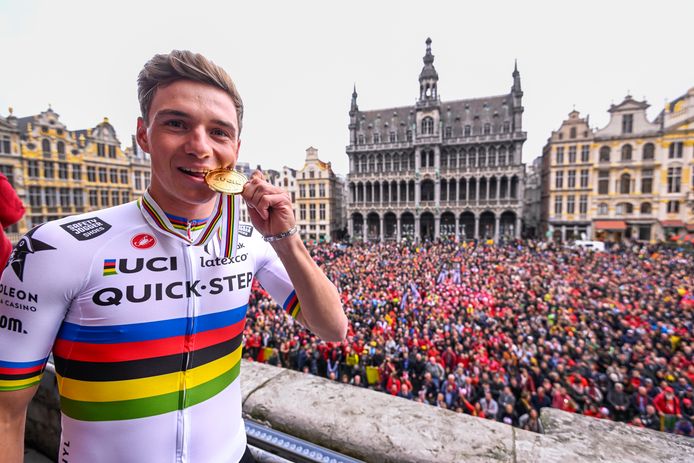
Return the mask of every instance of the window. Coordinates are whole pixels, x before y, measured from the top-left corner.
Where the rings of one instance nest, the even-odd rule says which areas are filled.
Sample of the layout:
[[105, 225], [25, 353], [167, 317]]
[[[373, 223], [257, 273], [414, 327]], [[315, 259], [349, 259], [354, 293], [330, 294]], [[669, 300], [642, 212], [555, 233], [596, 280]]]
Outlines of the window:
[[559, 189], [563, 188], [563, 171], [559, 171], [555, 172], [555, 188]]
[[423, 135], [433, 135], [434, 131], [434, 123], [433, 118], [429, 117], [426, 117], [422, 119], [421, 126], [421, 131]]
[[109, 206], [108, 195], [108, 191], [106, 190], [101, 190], [100, 193], [101, 206], [104, 207], [105, 207]]
[[68, 171], [67, 164], [65, 163], [58, 163], [58, 175], [59, 179], [64, 179], [62, 180], [68, 179]]
[[111, 191], [111, 203], [114, 207], [115, 206], [119, 204], [119, 198], [120, 196], [119, 191]]
[[561, 196], [557, 196], [555, 198], [554, 213], [557, 217], [558, 216], [562, 214], [562, 209], [563, 203], [562, 198]]
[[145, 172], [144, 173], [144, 187], [146, 188], [149, 186], [150, 182], [150, 177], [151, 175], [149, 171]]
[[576, 184], [576, 172], [575, 170], [572, 170], [568, 171], [568, 179], [567, 177], [568, 183], [568, 188], [575, 188]]
[[652, 212], [652, 207], [651, 203], [647, 202], [643, 203], [642, 203], [640, 207], [640, 213], [643, 214], [651, 214]]
[[491, 126], [489, 123], [485, 123], [484, 126], [483, 131], [484, 129], [484, 135], [489, 135], [491, 132]]
[[619, 203], [616, 205], [615, 214], [619, 216], [633, 214], [633, 205], [629, 203]]
[[620, 185], [619, 190], [620, 194], [628, 194], [630, 193], [631, 181], [631, 176], [627, 173], [625, 173], [621, 175], [620, 180]]
[[98, 207], [97, 191], [95, 190], [89, 190], [89, 205], [92, 207]]
[[622, 133], [628, 134], [633, 132], [633, 115], [631, 114], [627, 114], [622, 116]]
[[72, 179], [78, 181], [82, 180], [81, 179], [81, 165], [77, 164], [72, 164]]
[[469, 125], [465, 125], [464, 128], [464, 135], [465, 137], [469, 137], [471, 134], [471, 126]]
[[324, 204], [320, 204], [319, 207], [319, 220], [323, 221], [326, 220], [326, 205]]
[[57, 151], [60, 159], [65, 159], [65, 146], [64, 142], [60, 141], [58, 141], [57, 146]]
[[682, 167], [669, 167], [668, 170], [667, 185], [668, 193], [681, 193], [681, 177]]
[[571, 195], [567, 197], [567, 214], [574, 214], [575, 212], [575, 196]]
[[44, 177], [48, 179], [52, 179], [55, 177], [54, 172], [54, 166], [52, 162], [48, 161], [44, 161]]
[[50, 143], [48, 139], [43, 139], [42, 142], [42, 148], [43, 156], [46, 157], [50, 157], [51, 153], [50, 152]]
[[89, 182], [95, 182], [96, 180], [96, 170], [94, 166], [87, 166], [87, 178]]
[[503, 125], [503, 131], [504, 133], [508, 133], [510, 130], [510, 124], [507, 120]]
[[316, 197], [315, 192], [315, 186], [314, 184], [310, 184], [309, 187], [309, 197], [312, 198]]
[[569, 164], [575, 164], [576, 162], [576, 153], [577, 151], [576, 146], [570, 146], [569, 149], [568, 153], [569, 155]]
[[299, 197], [301, 198], [305, 198], [306, 196], [306, 189], [305, 185], [301, 184], [303, 185], [299, 185]]
[[107, 169], [102, 167], [101, 166], [98, 170], [99, 176], [99, 182], [104, 183], [108, 182], [107, 181]]
[[33, 160], [29, 160], [28, 162], [27, 160], [27, 173], [29, 178], [35, 179], [39, 177], [39, 170], [38, 161]]
[[627, 144], [622, 147], [621, 152], [621, 161], [631, 161], [632, 159], [632, 146], [629, 144]]
[[609, 171], [600, 171], [599, 173], [598, 184], [598, 194], [609, 194]]
[[309, 221], [310, 221], [314, 222], [316, 219], [316, 205], [314, 204], [309, 204]]
[[680, 205], [679, 201], [673, 201], [675, 200], [671, 201], [668, 201], [667, 206], [667, 213], [679, 213], [680, 209]]
[[373, 143], [376, 144], [380, 143], [380, 133], [374, 133], [373, 136]]
[[52, 187], [49, 187], [45, 188], [45, 196], [46, 206], [51, 207], [56, 207], [57, 205], [57, 192], [56, 188]]
[[130, 201], [130, 195], [129, 191], [122, 191], [121, 193], [122, 203], [126, 203]]
[[41, 192], [41, 188], [37, 186], [29, 186], [29, 202], [31, 207], [40, 207], [42, 204]]
[[140, 172], [134, 172], [134, 180], [135, 190], [140, 191], [138, 190], [142, 190], [142, 177]]
[[109, 147], [108, 145], [109, 158], [116, 158], [116, 146], [110, 145]]
[[653, 169], [643, 169], [641, 179], [641, 194], [651, 194], [653, 190]]
[[97, 143], [97, 156], [101, 157], [105, 157], [105, 147], [103, 143]]
[[669, 159], [671, 159], [682, 158], [683, 154], [683, 143], [681, 142], [674, 142], [669, 145]]
[[72, 191], [73, 195], [73, 205], [79, 208], [83, 207], [84, 203], [83, 198], [83, 190], [81, 189], [75, 189]]
[[326, 194], [325, 184], [319, 184], [319, 197], [323, 198], [324, 196], [325, 198]]
[[306, 219], [306, 206], [305, 204], [301, 204], [300, 207], [300, 220], [305, 221]]
[[499, 166], [503, 166], [506, 165], [506, 153], [505, 148], [501, 148], [499, 152], [498, 158], [498, 162]]
[[451, 138], [452, 136], [452, 128], [449, 126], [448, 125], [445, 129], [445, 138]]
[[653, 160], [654, 158], [654, 153], [655, 149], [653, 143], [646, 143], [643, 148], [643, 160]]
[[580, 186], [582, 188], [588, 188], [589, 182], [589, 170], [587, 169], [582, 169], [581, 171]]
[[118, 171], [115, 169], [110, 169], [109, 172], [110, 182], [113, 183], [117, 183], [118, 181]]
[[650, 241], [651, 237], [651, 225], [639, 225], [638, 230], [638, 234], [639, 238], [638, 239], [642, 241]]
[[411, 130], [407, 130], [406, 134], [407, 140], [408, 141], [412, 141], [412, 132]]
[[577, 132], [575, 127], [571, 127], [570, 129], [570, 133], [569, 138], [574, 139], [576, 138]]
[[120, 170], [120, 183], [123, 184], [128, 184], [128, 171], [123, 169], [124, 170]]
[[[315, 178], [315, 172], [312, 170], [309, 171], [309, 176], [311, 179]], [[373, 167], [371, 167], [371, 170], [373, 170]]]
[[608, 205], [605, 203], [600, 203], [598, 206], [598, 212], [597, 210], [598, 215], [607, 215], [608, 213]]
[[608, 146], [604, 146], [600, 148], [599, 155], [599, 161], [602, 162], [610, 162], [610, 149]]
[[10, 139], [8, 136], [4, 136], [2, 142], [0, 146], [0, 152], [8, 154], [10, 154], [11, 150], [11, 146]]
[[581, 148], [581, 163], [585, 163], [589, 162], [590, 156], [590, 145], [582, 145]]
[[395, 143], [397, 140], [396, 136], [396, 132], [392, 131], [391, 130], [389, 137], [391, 143]]
[[71, 199], [71, 192], [69, 188], [60, 188], [59, 195], [60, 193], [60, 206], [64, 208], [70, 207]]
[[556, 154], [556, 164], [560, 165], [564, 163], [564, 147], [557, 147]]
[[580, 195], [579, 204], [579, 214], [583, 215], [587, 214], [587, 208], [588, 210], [587, 201], [587, 195]]
[[364, 136], [363, 134], [359, 134], [358, 137], [358, 144], [364, 144], [365, 142]]

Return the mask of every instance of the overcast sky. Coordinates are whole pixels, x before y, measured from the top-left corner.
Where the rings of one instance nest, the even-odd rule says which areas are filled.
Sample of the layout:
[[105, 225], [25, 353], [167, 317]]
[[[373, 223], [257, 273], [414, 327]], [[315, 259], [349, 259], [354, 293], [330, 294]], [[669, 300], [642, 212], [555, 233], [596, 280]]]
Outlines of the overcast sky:
[[225, 68], [235, 80], [246, 106], [240, 160], [268, 168], [302, 167], [307, 146], [317, 147], [320, 159], [331, 162], [336, 173], [347, 174], [348, 116], [352, 87], [356, 82], [360, 110], [412, 105], [418, 96], [418, 79], [427, 37], [431, 37], [439, 79], [439, 96], [443, 101], [502, 94], [510, 91], [514, 58], [518, 63], [525, 95], [523, 125], [529, 136], [522, 150], [527, 163], [539, 155], [546, 140], [573, 108], [590, 116], [591, 126], [603, 127], [608, 121], [607, 109], [630, 92], [637, 99], [646, 98], [651, 105], [649, 116], [654, 118], [666, 102], [694, 87], [694, 36], [691, 31], [694, 1], [492, 1], [482, 2], [448, 1], [247, 1], [131, 1], [101, 2], [0, 0], [0, 115], [7, 116], [10, 105], [18, 117], [39, 113], [50, 104], [70, 130], [95, 126], [107, 115], [124, 145], [129, 145], [137, 117], [136, 76], [144, 62], [154, 54], [180, 48], [201, 52]]

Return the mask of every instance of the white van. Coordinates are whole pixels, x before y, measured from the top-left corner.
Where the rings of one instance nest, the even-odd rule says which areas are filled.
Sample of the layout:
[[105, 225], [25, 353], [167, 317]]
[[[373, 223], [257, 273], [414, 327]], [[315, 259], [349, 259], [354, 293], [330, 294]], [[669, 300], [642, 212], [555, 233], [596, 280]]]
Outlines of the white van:
[[579, 240], [575, 240], [572, 247], [580, 247], [597, 251], [605, 251], [605, 243], [600, 241]]

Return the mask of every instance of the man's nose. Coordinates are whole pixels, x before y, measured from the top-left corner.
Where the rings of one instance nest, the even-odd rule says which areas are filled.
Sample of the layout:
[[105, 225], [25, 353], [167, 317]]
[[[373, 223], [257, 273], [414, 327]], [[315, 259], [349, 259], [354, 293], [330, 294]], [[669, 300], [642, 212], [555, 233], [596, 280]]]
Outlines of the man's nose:
[[201, 158], [211, 155], [211, 149], [208, 135], [204, 127], [198, 127], [189, 131], [185, 147], [186, 153]]

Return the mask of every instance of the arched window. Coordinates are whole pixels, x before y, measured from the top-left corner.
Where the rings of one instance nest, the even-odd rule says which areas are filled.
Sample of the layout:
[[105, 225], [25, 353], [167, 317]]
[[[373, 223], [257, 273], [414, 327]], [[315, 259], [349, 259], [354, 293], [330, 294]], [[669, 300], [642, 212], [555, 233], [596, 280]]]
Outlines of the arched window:
[[631, 161], [632, 159], [632, 146], [629, 144], [627, 144], [622, 147], [621, 152], [621, 161]]
[[598, 215], [607, 215], [608, 213], [608, 207], [607, 203], [601, 203], [598, 205], [598, 209], [597, 211]]
[[434, 131], [434, 123], [433, 118], [429, 117], [422, 118], [421, 129], [423, 135], [433, 135]]
[[602, 162], [610, 162], [610, 149], [608, 146], [604, 146], [600, 148], [599, 157], [599, 161]]
[[627, 173], [625, 173], [621, 175], [620, 180], [620, 194], [628, 194], [630, 193], [631, 181], [631, 176]]
[[42, 142], [42, 151], [45, 157], [46, 156], [50, 156], [50, 143], [48, 139], [43, 139]]
[[632, 214], [633, 212], [633, 205], [629, 203], [617, 203], [615, 211], [616, 215], [620, 216], [623, 215]]
[[484, 133], [485, 135], [489, 135], [491, 132], [491, 125], [489, 123], [485, 123], [484, 128]]
[[640, 213], [643, 214], [651, 214], [652, 212], [652, 207], [651, 203], [645, 202], [647, 203], [642, 203], [640, 207]]
[[646, 143], [643, 148], [643, 160], [653, 160], [654, 158], [654, 153], [655, 149], [653, 143]]

